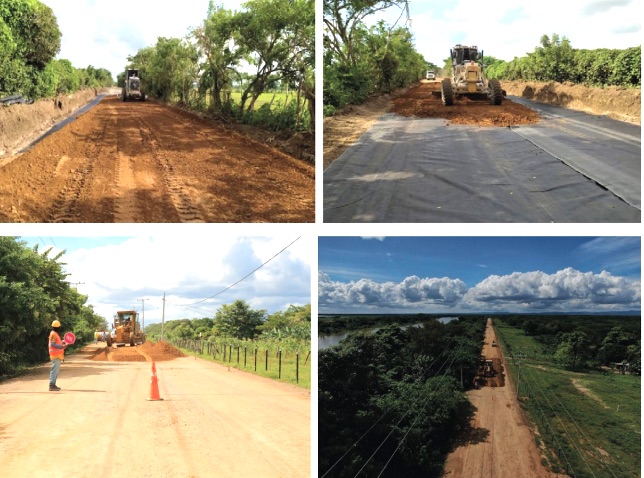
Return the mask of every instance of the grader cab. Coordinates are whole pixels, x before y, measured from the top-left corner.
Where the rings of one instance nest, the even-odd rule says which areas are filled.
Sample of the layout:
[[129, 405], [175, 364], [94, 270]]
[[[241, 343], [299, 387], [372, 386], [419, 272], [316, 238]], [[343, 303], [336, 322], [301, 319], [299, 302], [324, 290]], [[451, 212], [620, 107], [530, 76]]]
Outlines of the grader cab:
[[146, 339], [145, 334], [141, 331], [138, 319], [138, 313], [135, 311], [118, 311], [115, 315], [111, 334], [108, 335], [107, 340], [107, 346], [110, 347], [114, 344], [118, 347], [127, 345], [134, 346], [137, 344], [144, 343]]
[[453, 106], [455, 97], [463, 95], [473, 98], [487, 98], [492, 105], [501, 105], [504, 94], [498, 79], [488, 79], [484, 71], [483, 56], [483, 51], [479, 52], [477, 46], [466, 46], [458, 44], [450, 51], [452, 64], [451, 69], [451, 77], [442, 79], [441, 86], [441, 96], [444, 106]]

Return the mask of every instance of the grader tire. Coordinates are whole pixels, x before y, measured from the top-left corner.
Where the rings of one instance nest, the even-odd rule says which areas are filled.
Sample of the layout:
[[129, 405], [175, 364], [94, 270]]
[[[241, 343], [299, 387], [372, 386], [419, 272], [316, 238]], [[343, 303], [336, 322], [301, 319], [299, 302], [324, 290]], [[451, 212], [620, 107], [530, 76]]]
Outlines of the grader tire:
[[454, 99], [454, 94], [450, 78], [444, 78], [441, 83], [441, 93], [442, 101], [445, 106], [449, 106], [453, 105]]
[[501, 105], [503, 98], [503, 91], [501, 87], [500, 81], [497, 79], [490, 79], [488, 83], [489, 91], [490, 104], [495, 105]]

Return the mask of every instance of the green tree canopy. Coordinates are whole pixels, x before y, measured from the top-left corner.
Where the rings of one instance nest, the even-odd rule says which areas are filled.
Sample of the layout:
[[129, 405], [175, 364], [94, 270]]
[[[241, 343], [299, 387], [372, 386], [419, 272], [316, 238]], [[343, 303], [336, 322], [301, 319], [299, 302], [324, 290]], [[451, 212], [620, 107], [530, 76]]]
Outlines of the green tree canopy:
[[251, 339], [259, 334], [259, 327], [263, 322], [266, 316], [266, 310], [253, 310], [248, 303], [242, 300], [237, 300], [229, 305], [225, 304], [220, 307], [216, 314], [214, 319], [215, 323], [214, 327], [220, 335], [242, 339]]

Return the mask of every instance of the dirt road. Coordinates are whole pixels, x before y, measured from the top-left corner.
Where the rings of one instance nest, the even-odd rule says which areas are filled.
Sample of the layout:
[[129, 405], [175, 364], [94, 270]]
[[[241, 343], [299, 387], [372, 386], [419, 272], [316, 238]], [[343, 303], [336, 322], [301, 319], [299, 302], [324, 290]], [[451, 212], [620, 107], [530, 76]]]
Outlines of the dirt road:
[[[470, 440], [449, 455], [445, 467], [445, 478], [549, 478], [561, 476], [548, 471], [543, 466], [533, 437], [521, 414], [513, 390], [513, 385], [506, 375], [504, 386], [494, 387], [485, 386], [478, 390], [473, 390], [467, 393], [470, 400], [476, 408], [473, 424], [475, 432]], [[484, 345], [482, 354], [488, 359], [502, 359], [500, 349], [491, 345], [496, 338], [492, 325], [492, 320], [488, 319]]]
[[0, 160], [0, 222], [148, 222], [314, 222], [314, 165], [291, 157], [221, 126], [156, 102], [124, 103], [113, 97], [106, 97], [99, 105], [39, 143], [26, 153]]
[[150, 392], [151, 363], [145, 362], [89, 361], [89, 352], [95, 351], [97, 346], [90, 346], [85, 352], [68, 358], [62, 367], [58, 382], [62, 392], [47, 392], [48, 366], [43, 366], [26, 376], [0, 384], [0, 476], [96, 477], [101, 478], [129, 476], [144, 477], [310, 477], [310, 393], [306, 390], [268, 380], [191, 357], [156, 363], [161, 401], [146, 401]]

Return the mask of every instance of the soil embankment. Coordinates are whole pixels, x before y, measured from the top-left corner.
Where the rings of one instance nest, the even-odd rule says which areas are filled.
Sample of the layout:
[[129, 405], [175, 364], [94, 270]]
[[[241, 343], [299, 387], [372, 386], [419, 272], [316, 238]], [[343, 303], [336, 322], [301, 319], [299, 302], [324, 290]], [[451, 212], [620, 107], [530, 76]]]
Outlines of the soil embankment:
[[17, 104], [4, 107], [0, 107], [0, 157], [9, 154], [13, 154], [28, 144], [51, 127], [56, 122], [65, 118], [89, 102], [97, 96], [98, 91], [94, 88], [82, 90], [70, 95], [63, 95], [50, 99], [39, 100], [32, 104]]
[[601, 88], [569, 83], [543, 82], [503, 81], [502, 85], [509, 95], [521, 97], [532, 100], [598, 115], [605, 115], [618, 120], [641, 125], [641, 90], [637, 88], [609, 87]]
[[167, 361], [186, 356], [185, 354], [170, 344], [164, 341], [160, 341], [156, 343], [149, 341], [134, 347], [127, 346], [121, 347], [102, 347], [93, 352], [90, 360], [99, 361], [124, 362], [159, 361]]

